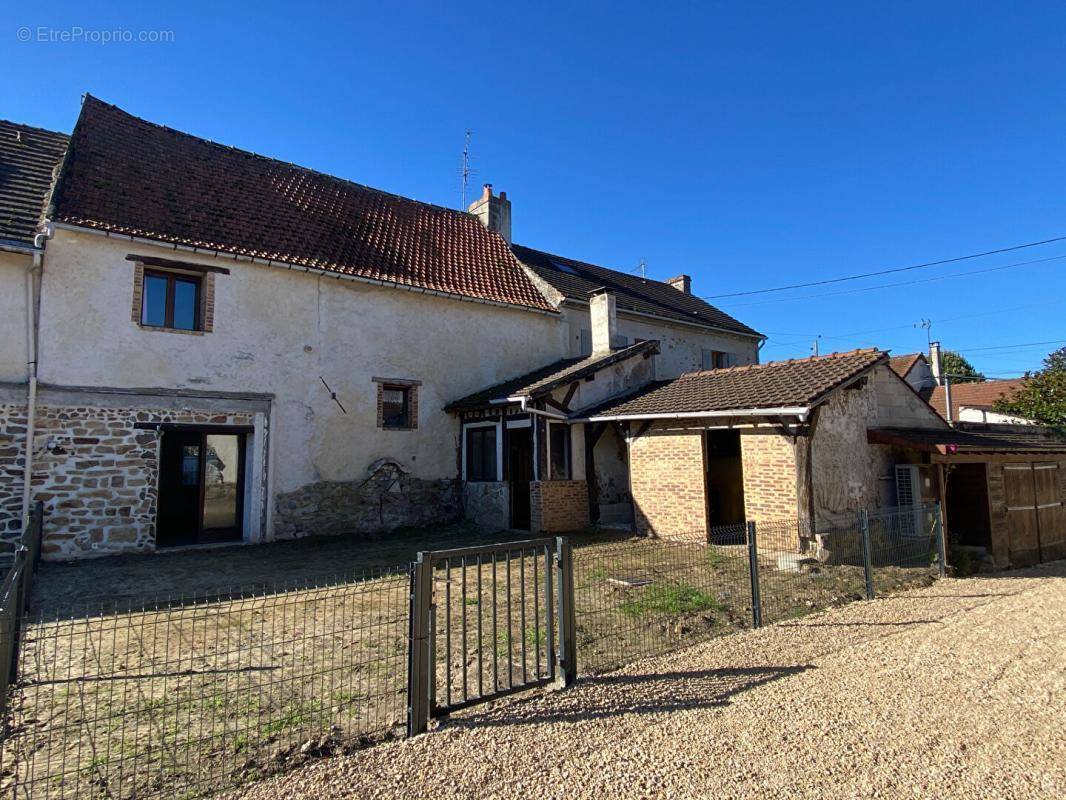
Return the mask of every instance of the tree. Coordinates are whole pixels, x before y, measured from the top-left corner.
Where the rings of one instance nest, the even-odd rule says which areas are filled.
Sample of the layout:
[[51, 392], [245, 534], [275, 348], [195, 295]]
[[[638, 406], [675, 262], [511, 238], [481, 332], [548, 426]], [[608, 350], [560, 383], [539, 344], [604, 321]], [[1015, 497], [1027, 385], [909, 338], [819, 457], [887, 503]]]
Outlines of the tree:
[[949, 378], [952, 383], [982, 382], [987, 378], [981, 373], [963, 356], [955, 351], [946, 350], [941, 353], [941, 365], [942, 373]]
[[1013, 415], [1035, 420], [1043, 424], [1066, 430], [1066, 346], [1049, 354], [1044, 360], [1042, 369], [1036, 372], [1027, 372], [1023, 386], [1008, 398], [1002, 398], [994, 404], [995, 410]]

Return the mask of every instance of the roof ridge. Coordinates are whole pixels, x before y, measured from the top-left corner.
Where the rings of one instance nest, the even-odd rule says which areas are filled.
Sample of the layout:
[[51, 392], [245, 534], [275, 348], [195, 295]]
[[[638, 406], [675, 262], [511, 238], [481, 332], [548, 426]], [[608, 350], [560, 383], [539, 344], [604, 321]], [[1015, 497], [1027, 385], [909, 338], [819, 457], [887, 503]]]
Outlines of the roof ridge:
[[696, 370], [683, 373], [680, 377], [688, 377], [714, 373], [718, 375], [722, 374], [801, 364], [865, 355], [879, 354], [883, 356], [888, 356], [888, 351], [884, 351], [874, 347], [860, 348], [850, 351], [835, 352], [814, 356], [814, 355], [798, 359], [789, 359], [721, 368]]
[[45, 128], [39, 126], [35, 126], [6, 119], [0, 119], [0, 125], [8, 125], [28, 131], [47, 134], [53, 136], [62, 137], [69, 141], [71, 134], [66, 133]]
[[142, 124], [229, 152], [315, 175], [389, 198], [418, 205], [471, 219], [476, 219], [473, 215], [464, 210], [455, 209], [383, 190], [346, 178], [316, 169], [213, 140], [140, 117], [118, 106], [86, 93], [84, 98], [114, 110]]

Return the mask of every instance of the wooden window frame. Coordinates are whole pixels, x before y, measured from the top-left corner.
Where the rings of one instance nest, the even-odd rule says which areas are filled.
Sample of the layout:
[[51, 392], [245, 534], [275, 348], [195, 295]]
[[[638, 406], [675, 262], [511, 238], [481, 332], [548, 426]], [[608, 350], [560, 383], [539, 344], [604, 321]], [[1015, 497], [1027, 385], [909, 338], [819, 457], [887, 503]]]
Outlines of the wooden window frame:
[[[500, 430], [498, 425], [494, 424], [474, 425], [464, 426], [464, 460], [463, 469], [465, 481], [475, 483], [498, 482], [500, 478], [499, 450], [500, 446]], [[480, 437], [491, 433], [492, 439], [492, 446], [491, 453], [493, 462], [491, 472], [487, 471], [475, 476], [472, 469], [472, 458], [476, 448], [472, 448], [470, 439], [476, 435]], [[486, 454], [486, 447], [481, 445], [482, 455]]]
[[[140, 276], [141, 292], [141, 305], [139, 317], [139, 324], [146, 328], [161, 329], [188, 332], [204, 332], [203, 316], [204, 284], [203, 276], [180, 273], [156, 269], [143, 269]], [[162, 326], [152, 324], [145, 321], [144, 284], [150, 278], [158, 278], [166, 281], [165, 305], [164, 312], [164, 322]], [[176, 285], [178, 281], [194, 284], [196, 288], [194, 306], [194, 322], [192, 328], [177, 328], [174, 324], [174, 308], [176, 292]]]

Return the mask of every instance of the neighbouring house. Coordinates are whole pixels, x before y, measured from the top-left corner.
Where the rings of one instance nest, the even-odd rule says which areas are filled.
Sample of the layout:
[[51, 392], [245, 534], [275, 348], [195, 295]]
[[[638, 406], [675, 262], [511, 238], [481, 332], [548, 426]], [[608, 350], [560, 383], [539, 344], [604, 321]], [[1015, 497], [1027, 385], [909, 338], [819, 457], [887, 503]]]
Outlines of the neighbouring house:
[[714, 529], [752, 521], [770, 533], [759, 538], [763, 546], [801, 551], [823, 548], [822, 534], [853, 523], [859, 510], [942, 500], [949, 538], [953, 543], [983, 550], [997, 566], [1018, 566], [1066, 556], [1066, 442], [1033, 434], [958, 431], [949, 426], [892, 366], [886, 352], [867, 350], [804, 359], [688, 373], [676, 379], [653, 382], [621, 397], [572, 413], [571, 421], [583, 424], [586, 442], [602, 427], [619, 426], [625, 431], [636, 529], [659, 537], [712, 538]]
[[932, 388], [938, 384], [927, 357], [922, 353], [911, 353], [906, 355], [892, 356], [889, 363], [890, 368], [895, 372], [916, 390], [920, 392]]
[[624, 435], [618, 428], [591, 438], [568, 421], [569, 411], [696, 368], [756, 363], [763, 336], [692, 294], [689, 277], [659, 282], [511, 244], [511, 201], [490, 188], [465, 212], [419, 202], [165, 128], [86, 95], [71, 138], [7, 123], [0, 130], [0, 211], [18, 211], [0, 234], [7, 240], [0, 265], [4, 314], [0, 315], [0, 530], [17, 532], [30, 499], [45, 502], [45, 557], [64, 558], [215, 542], [256, 542], [321, 533], [367, 533], [471, 517], [490, 526], [559, 530], [592, 520], [625, 522], [632, 517]]
[[1038, 425], [1034, 420], [1000, 412], [995, 410], [995, 403], [1001, 399], [1009, 399], [1024, 383], [1024, 377], [1015, 379], [989, 380], [975, 382], [953, 383], [950, 388], [951, 402], [951, 415], [947, 414], [947, 389], [942, 385], [931, 388], [928, 393], [928, 402], [943, 417], [957, 423], [974, 423], [998, 425], [1009, 424]]

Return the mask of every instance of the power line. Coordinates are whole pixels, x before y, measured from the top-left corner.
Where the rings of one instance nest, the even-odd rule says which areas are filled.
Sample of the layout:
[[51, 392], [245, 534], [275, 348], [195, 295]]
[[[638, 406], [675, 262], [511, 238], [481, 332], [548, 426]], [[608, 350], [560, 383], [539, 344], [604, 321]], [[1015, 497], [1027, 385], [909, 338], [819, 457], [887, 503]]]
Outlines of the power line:
[[994, 255], [1053, 243], [1066, 240], [1066, 236], [1058, 236], [1049, 239], [1006, 247], [979, 253], [941, 260], [901, 267], [891, 268], [865, 273], [765, 289], [745, 291], [704, 297], [703, 299], [716, 299], [770, 293], [856, 280], [864, 278], [908, 271]]
[[872, 291], [913, 285], [1004, 270], [1008, 269], [1066, 259], [1066, 255], [1013, 263], [992, 267], [918, 279], [825, 293], [792, 297], [779, 298], [736, 304], [727, 304], [731, 310], [738, 308], [776, 303], [814, 299]]
[[1066, 340], [1050, 340], [1046, 341], [1021, 343], [1007, 345], [969, 348], [948, 348], [955, 352], [963, 352], [968, 353], [1010, 349], [1028, 347], [1066, 343]]

